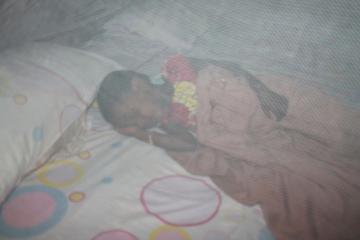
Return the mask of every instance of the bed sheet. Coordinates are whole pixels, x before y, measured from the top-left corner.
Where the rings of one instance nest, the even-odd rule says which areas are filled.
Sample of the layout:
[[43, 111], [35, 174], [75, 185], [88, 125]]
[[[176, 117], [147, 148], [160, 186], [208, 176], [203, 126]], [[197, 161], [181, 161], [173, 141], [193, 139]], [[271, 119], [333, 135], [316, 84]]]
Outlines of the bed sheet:
[[163, 150], [131, 138], [123, 136], [115, 132], [102, 119], [95, 103], [83, 120], [84, 130], [67, 148], [53, 156], [52, 160], [24, 179], [20, 186], [12, 193], [0, 209], [0, 239], [12, 239], [23, 238], [41, 240], [71, 239], [76, 240], [88, 239], [99, 240], [109, 239], [118, 240], [146, 239], [153, 240], [227, 239], [268, 240], [273, 238], [264, 221], [261, 210], [258, 206], [250, 207], [239, 204], [223, 193], [207, 178], [189, 174], [166, 154]]

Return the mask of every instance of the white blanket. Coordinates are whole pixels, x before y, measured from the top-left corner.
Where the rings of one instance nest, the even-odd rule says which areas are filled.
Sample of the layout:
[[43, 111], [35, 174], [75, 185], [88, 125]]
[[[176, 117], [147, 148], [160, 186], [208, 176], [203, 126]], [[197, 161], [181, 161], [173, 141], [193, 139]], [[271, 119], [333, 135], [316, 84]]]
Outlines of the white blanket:
[[119, 135], [102, 121], [96, 107], [92, 107], [84, 120], [85, 131], [67, 149], [53, 157], [53, 160], [26, 178], [0, 209], [0, 239], [13, 239], [26, 237], [37, 240], [60, 239], [84, 240], [90, 239], [99, 240], [110, 239], [129, 240], [140, 239], [161, 240], [219, 239], [223, 240], [232, 239], [273, 239], [264, 222], [260, 207], [248, 207], [238, 204], [223, 193], [207, 178], [192, 176], [176, 163], [162, 150], [134, 139]]

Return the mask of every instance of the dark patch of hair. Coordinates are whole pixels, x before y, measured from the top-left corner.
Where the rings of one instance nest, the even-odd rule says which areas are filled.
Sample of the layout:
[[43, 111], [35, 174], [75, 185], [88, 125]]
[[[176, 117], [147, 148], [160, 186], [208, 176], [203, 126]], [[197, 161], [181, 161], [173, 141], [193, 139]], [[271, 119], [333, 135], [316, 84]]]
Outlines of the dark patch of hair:
[[148, 80], [147, 76], [143, 74], [128, 70], [122, 70], [120, 71], [115, 71], [110, 73], [105, 77], [100, 86], [98, 91], [97, 98], [98, 103], [100, 111], [105, 120], [114, 126], [120, 125], [118, 124], [119, 119], [115, 119], [114, 112], [114, 108], [115, 104], [119, 104], [123, 103], [127, 96], [132, 93], [132, 85], [131, 81], [135, 78], [141, 79]]

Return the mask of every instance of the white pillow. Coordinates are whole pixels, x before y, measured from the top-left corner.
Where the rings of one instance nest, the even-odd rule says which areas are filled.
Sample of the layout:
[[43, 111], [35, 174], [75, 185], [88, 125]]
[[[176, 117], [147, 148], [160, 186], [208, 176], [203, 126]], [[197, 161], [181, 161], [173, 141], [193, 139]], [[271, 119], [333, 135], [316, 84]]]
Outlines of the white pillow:
[[[1, 113], [0, 144], [0, 203], [6, 195], [21, 179], [26, 173], [45, 162], [50, 155], [55, 151], [54, 145], [60, 138], [80, 117], [93, 100], [96, 93], [97, 87], [104, 77], [110, 72], [122, 68], [116, 63], [96, 55], [75, 49], [54, 45], [38, 43], [3, 52], [0, 57], [0, 109]], [[65, 137], [70, 138], [72, 134], [68, 131]], [[62, 139], [62, 143], [67, 142]]]

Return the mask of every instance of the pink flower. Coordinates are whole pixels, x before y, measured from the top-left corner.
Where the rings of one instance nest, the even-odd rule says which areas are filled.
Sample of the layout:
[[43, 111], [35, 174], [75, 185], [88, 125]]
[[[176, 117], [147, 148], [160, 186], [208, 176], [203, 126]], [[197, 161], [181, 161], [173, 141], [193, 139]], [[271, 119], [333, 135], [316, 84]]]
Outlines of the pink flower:
[[164, 77], [169, 81], [173, 83], [179, 81], [190, 81], [194, 82], [197, 78], [197, 74], [192, 67], [191, 63], [188, 59], [181, 55], [174, 55], [176, 56], [170, 58], [166, 63], [163, 70], [164, 74]]
[[188, 123], [189, 119], [189, 115], [190, 113], [186, 106], [182, 104], [178, 103], [173, 103], [172, 106], [172, 118], [175, 123], [178, 123], [184, 126], [186, 126]]

